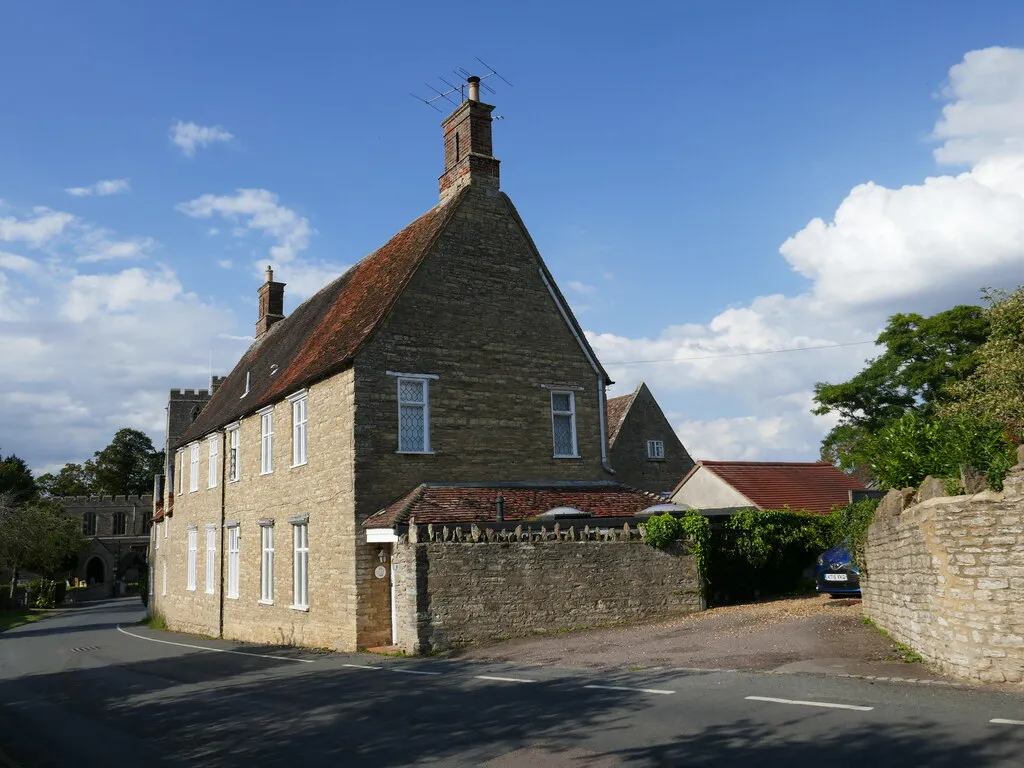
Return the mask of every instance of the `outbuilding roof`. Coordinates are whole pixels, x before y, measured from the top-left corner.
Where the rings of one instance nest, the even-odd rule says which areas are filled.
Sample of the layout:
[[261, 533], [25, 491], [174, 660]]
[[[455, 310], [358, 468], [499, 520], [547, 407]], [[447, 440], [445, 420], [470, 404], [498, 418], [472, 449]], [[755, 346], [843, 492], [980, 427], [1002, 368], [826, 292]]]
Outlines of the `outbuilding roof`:
[[759, 509], [768, 510], [790, 509], [826, 513], [836, 507], [849, 504], [849, 491], [865, 489], [860, 482], [826, 462], [749, 462], [699, 461], [677, 486], [673, 496], [696, 473], [703, 469], [716, 475], [756, 505]]

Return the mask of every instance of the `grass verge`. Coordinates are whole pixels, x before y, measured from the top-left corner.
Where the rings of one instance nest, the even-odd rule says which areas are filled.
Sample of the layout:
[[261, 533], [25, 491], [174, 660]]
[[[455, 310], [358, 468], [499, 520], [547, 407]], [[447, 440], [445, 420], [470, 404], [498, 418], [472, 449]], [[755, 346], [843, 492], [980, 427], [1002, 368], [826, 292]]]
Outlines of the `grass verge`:
[[166, 631], [168, 628], [165, 620], [161, 613], [153, 612], [145, 622], [145, 626], [152, 629]]
[[872, 627], [892, 643], [894, 651], [898, 659], [906, 663], [923, 663], [925, 660], [923, 656], [911, 647], [903, 643], [894, 640], [887, 631], [878, 626], [871, 618], [864, 616], [861, 621], [867, 626]]
[[17, 609], [6, 611], [0, 611], [0, 632], [30, 623], [41, 619], [46, 615], [42, 612], [29, 609]]

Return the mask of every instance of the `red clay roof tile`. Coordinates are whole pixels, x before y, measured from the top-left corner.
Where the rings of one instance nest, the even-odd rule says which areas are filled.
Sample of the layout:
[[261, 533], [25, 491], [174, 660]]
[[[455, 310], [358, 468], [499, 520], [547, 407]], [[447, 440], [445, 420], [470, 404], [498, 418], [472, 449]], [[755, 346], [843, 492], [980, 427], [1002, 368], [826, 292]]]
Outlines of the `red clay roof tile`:
[[484, 484], [463, 483], [457, 484], [423, 484], [366, 520], [365, 528], [386, 528], [406, 523], [413, 517], [417, 523], [462, 523], [496, 521], [496, 497], [500, 494], [504, 500], [504, 520], [517, 521], [532, 519], [549, 510], [559, 507], [568, 507], [587, 513], [593, 517], [630, 517], [651, 506], [663, 502], [658, 496], [620, 484], [597, 481], [593, 483]]
[[849, 490], [863, 490], [863, 484], [826, 462], [746, 462], [700, 461], [683, 482], [702, 466], [715, 474], [764, 510], [777, 510], [785, 508], [823, 513], [828, 513], [835, 507], [849, 504]]

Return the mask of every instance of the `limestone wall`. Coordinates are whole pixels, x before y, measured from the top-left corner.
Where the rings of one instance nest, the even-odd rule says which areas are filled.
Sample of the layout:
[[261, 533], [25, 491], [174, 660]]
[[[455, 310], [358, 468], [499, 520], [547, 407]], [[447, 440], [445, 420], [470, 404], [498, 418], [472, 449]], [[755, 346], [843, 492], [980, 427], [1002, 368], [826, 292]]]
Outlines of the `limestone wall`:
[[955, 675], [983, 680], [1020, 682], [1024, 676], [1024, 477], [1019, 466], [1006, 482], [1003, 493], [988, 491], [969, 496], [927, 498], [930, 494], [894, 490], [883, 500], [869, 533], [866, 551], [867, 576], [862, 581], [864, 613], [895, 638], [919, 651], [925, 658]]
[[654, 619], [703, 610], [695, 558], [684, 550], [660, 551], [645, 544], [632, 532], [607, 531], [526, 533], [520, 532], [488, 533], [468, 542], [439, 529], [413, 543], [405, 537], [393, 547], [397, 644], [411, 654], [540, 633]]

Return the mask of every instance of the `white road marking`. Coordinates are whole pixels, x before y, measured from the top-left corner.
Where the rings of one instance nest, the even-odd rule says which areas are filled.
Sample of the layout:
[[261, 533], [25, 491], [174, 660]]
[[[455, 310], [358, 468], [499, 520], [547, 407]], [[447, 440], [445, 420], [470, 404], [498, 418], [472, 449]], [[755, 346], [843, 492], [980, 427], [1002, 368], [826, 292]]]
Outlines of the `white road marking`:
[[270, 659], [306, 663], [313, 663], [314, 660], [287, 657], [264, 654], [260, 654], [208, 647], [152, 638], [136, 634], [123, 629], [119, 624], [116, 629], [122, 633], [129, 636], [146, 641], [211, 652]]
[[1018, 725], [1024, 726], [1024, 720], [1017, 720], [996, 718], [988, 721], [993, 724], [997, 724]]
[[493, 676], [479, 675], [474, 677], [477, 679], [502, 682], [525, 683], [532, 683], [537, 681], [531, 679], [513, 678], [507, 677]]
[[794, 700], [779, 698], [755, 696], [746, 696], [746, 700], [795, 705], [862, 711], [872, 711], [874, 707], [824, 702]]
[[629, 687], [619, 686], [597, 685], [585, 685], [584, 688], [591, 689], [598, 689], [622, 691], [667, 695], [676, 693], [674, 690], [652, 689]]
[[433, 676], [443, 674], [440, 672], [428, 671], [412, 670], [408, 669], [392, 668], [390, 671], [407, 674], [422, 675], [428, 675]]
[[348, 663], [340, 665], [343, 667], [361, 669], [378, 670], [382, 668], [379, 666], [363, 665], [355, 664], [346, 664]]

